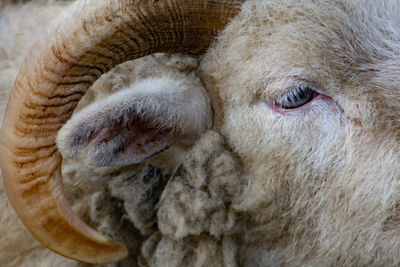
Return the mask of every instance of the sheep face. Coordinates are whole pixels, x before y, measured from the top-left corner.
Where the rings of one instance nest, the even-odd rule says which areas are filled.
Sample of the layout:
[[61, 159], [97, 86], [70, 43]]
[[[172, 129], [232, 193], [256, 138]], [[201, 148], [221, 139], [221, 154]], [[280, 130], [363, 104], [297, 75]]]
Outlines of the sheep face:
[[[305, 255], [318, 251], [334, 258], [352, 248], [354, 258], [370, 257], [361, 253], [375, 249], [379, 255], [383, 246], [397, 255], [399, 246], [398, 238], [399, 168], [398, 160], [399, 154], [399, 69], [398, 52], [399, 18], [395, 11], [400, 8], [397, 2], [388, 1], [378, 8], [375, 3], [339, 1], [328, 4], [322, 1], [247, 1], [240, 15], [224, 30], [217, 43], [208, 53], [202, 63], [203, 76], [212, 97], [216, 118], [216, 126], [225, 138], [228, 144], [243, 160], [248, 181], [246, 188], [249, 192], [241, 207], [259, 219], [261, 203], [278, 202], [281, 208], [267, 206], [261, 213], [291, 214], [291, 222], [286, 228], [290, 240], [285, 246], [296, 249]], [[313, 91], [312, 96], [305, 94], [298, 98], [288, 99], [281, 97], [300, 88]], [[300, 103], [289, 109], [286, 105]], [[392, 245], [378, 244], [384, 240]]]
[[[378, 7], [372, 2], [339, 0], [329, 3], [317, 0], [301, 0], [261, 1], [249, 0], [201, 61], [202, 82], [195, 80], [201, 107], [192, 109], [195, 118], [203, 117], [203, 126], [180, 134], [182, 145], [191, 145], [211, 124], [209, 104], [201, 85], [206, 85], [214, 110], [214, 128], [219, 134], [211, 133], [210, 149], [204, 149], [203, 140], [197, 143], [197, 150], [205, 153], [215, 151], [218, 155], [207, 155], [221, 166], [232, 163], [229, 179], [220, 179], [223, 173], [209, 177], [216, 185], [212, 192], [197, 179], [190, 179], [204, 174], [200, 171], [182, 170], [169, 183], [161, 196], [158, 216], [160, 232], [149, 239], [161, 239], [161, 244], [170, 242], [172, 247], [189, 235], [191, 243], [202, 243], [198, 250], [211, 250], [217, 244], [230, 249], [230, 261], [245, 266], [288, 265], [367, 265], [399, 265], [400, 241], [398, 234], [399, 210], [399, 107], [397, 50], [399, 30], [397, 12], [399, 3], [388, 0]], [[35, 117], [35, 124], [14, 124], [15, 118], [32, 117], [28, 111], [16, 108], [17, 93], [8, 112], [14, 116], [6, 120], [7, 129], [4, 133], [3, 168], [6, 177], [17, 176], [7, 186], [14, 196], [40, 193], [38, 188], [59, 194], [59, 155], [52, 150], [54, 136], [48, 139], [42, 119], [54, 114], [48, 112], [46, 104], [63, 103], [64, 87], [73, 70], [80, 74], [89, 67], [86, 61], [94, 54], [100, 57], [104, 52], [107, 66], [89, 68], [96, 73], [90, 81], [124, 59], [141, 55], [122, 52], [116, 56], [102, 46], [119, 47], [118, 38], [126, 45], [124, 35], [103, 34], [101, 42], [93, 41], [87, 33], [105, 30], [100, 24], [81, 31], [72, 31], [85, 46], [96, 46], [98, 54], [74, 48], [74, 43], [63, 35], [60, 39], [71, 41], [70, 47], [46, 42], [25, 66], [15, 88], [28, 94], [22, 101], [32, 100], [30, 84], [45, 84], [43, 91], [57, 95], [43, 100], [44, 113]], [[177, 116], [165, 129], [186, 129], [186, 121], [196, 121], [186, 117], [187, 106], [170, 108], [163, 101], [177, 98], [185, 100], [190, 88], [172, 83], [170, 96], [161, 86], [165, 79], [152, 88], [153, 83], [133, 83], [130, 91], [102, 101], [107, 112], [100, 111], [102, 118], [128, 119], [110, 136], [132, 137], [126, 125], [132, 125], [127, 116], [111, 112], [114, 106], [130, 109], [137, 99], [149, 105], [133, 107], [130, 114], [151, 116], [156, 124], [168, 120], [170, 110]], [[184, 233], [165, 227], [162, 211], [170, 203], [168, 197], [175, 198], [178, 208], [183, 207], [179, 201], [190, 200], [196, 189], [198, 199], [210, 197], [219, 201], [210, 212], [225, 208], [229, 211], [217, 217], [230, 222], [211, 231], [203, 227]], [[65, 250], [58, 247], [59, 235], [51, 235], [52, 248], [74, 258], [91, 262], [109, 262], [127, 255], [124, 249], [90, 232], [79, 223], [76, 232], [85, 234], [64, 242], [69, 244]], [[46, 219], [36, 224], [30, 214], [21, 213], [29, 227], [39, 229], [35, 234], [48, 237], [46, 229], [60, 218], [60, 227], [78, 221], [68, 211], [53, 216], [60, 200], [35, 202], [28, 198], [21, 201], [14, 197], [17, 208], [44, 206], [46, 213], [37, 213]], [[76, 130], [74, 123], [82, 120], [89, 129], [82, 138], [64, 135], [65, 152], [74, 155], [91, 142], [93, 133], [100, 134], [109, 129], [108, 119], [92, 120], [96, 110], [90, 108], [82, 110], [83, 116], [69, 122]], [[101, 158], [100, 165], [132, 163], [131, 152], [118, 157], [111, 153], [124, 151], [125, 146], [115, 142], [88, 153], [89, 163], [96, 163]], [[59, 66], [60, 82], [46, 83], [48, 77], [26, 71], [43, 59], [35, 55], [49, 55], [45, 62], [53, 61]], [[124, 1], [115, 1], [110, 5], [102, 3], [111, 10], [104, 13], [107, 21], [121, 22], [116, 14], [131, 11]], [[140, 161], [176, 141], [172, 130], [164, 143], [139, 155], [133, 162]], [[13, 154], [20, 140], [14, 137], [12, 129], [20, 130], [22, 143], [35, 146], [27, 152]], [[26, 166], [33, 164], [40, 177], [29, 181], [33, 186], [26, 189], [24, 175], [35, 176]], [[111, 255], [101, 259], [92, 239], [99, 244], [110, 247]], [[195, 166], [199, 155], [194, 147], [183, 166]], [[82, 84], [67, 104], [78, 101], [86, 89]], [[233, 1], [231, 12], [222, 5], [221, 10], [228, 10], [222, 18], [235, 14], [237, 1]], [[166, 26], [172, 21], [169, 12], [159, 12], [167, 15], [158, 25]], [[141, 16], [133, 17], [129, 29], [142, 24]], [[68, 61], [59, 55], [61, 46], [74, 60]], [[181, 51], [194, 47], [191, 34]], [[192, 52], [201, 52], [209, 38], [199, 42], [202, 46], [193, 48]], [[38, 165], [28, 157], [38, 157], [49, 164]], [[195, 255], [183, 241], [177, 248]], [[91, 5], [81, 1], [75, 10], [84, 10]], [[52, 133], [66, 120], [67, 115], [55, 123]], [[82, 249], [77, 249], [78, 241], [88, 236], [88, 245], [82, 242]], [[162, 52], [177, 51], [173, 43]], [[144, 128], [151, 133], [144, 141], [152, 140], [153, 129]], [[141, 34], [132, 34], [131, 39], [148, 37]], [[155, 1], [153, 6], [163, 7], [163, 1]], [[45, 159], [46, 154], [56, 157], [54, 161]], [[155, 51], [145, 46], [143, 54]], [[188, 32], [193, 33], [199, 23], [195, 24]], [[152, 30], [149, 40], [157, 39]], [[132, 152], [143, 152], [134, 145]], [[25, 80], [37, 79], [36, 83], [29, 83]], [[195, 14], [189, 5], [188, 14]], [[48, 173], [48, 166], [57, 166]], [[207, 31], [214, 31], [216, 27], [210, 26]], [[32, 132], [41, 136], [31, 138]], [[182, 192], [188, 197], [179, 199]], [[132, 42], [134, 47], [142, 42]], [[152, 90], [143, 94], [145, 88]], [[101, 156], [110, 152], [107, 158]]]

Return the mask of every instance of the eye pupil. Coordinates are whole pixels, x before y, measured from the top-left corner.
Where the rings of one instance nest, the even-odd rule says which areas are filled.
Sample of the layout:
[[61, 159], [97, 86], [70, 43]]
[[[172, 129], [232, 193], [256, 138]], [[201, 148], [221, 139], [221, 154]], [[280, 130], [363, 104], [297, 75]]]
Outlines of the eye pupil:
[[302, 98], [306, 97], [306, 95], [302, 88], [301, 87], [298, 93], [299, 98], [302, 99]]
[[314, 95], [314, 91], [312, 90], [310, 86], [306, 85], [303, 84], [296, 87], [274, 102], [274, 104], [284, 109], [293, 109], [301, 106], [307, 103], [312, 99]]

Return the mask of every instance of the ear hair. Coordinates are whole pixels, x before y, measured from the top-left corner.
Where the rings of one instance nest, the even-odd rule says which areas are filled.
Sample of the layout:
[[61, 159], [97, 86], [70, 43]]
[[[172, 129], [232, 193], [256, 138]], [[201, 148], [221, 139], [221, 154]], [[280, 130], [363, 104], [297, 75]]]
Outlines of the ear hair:
[[95, 166], [122, 165], [139, 162], [168, 146], [175, 145], [191, 145], [206, 130], [211, 127], [212, 119], [211, 109], [208, 97], [198, 80], [195, 87], [192, 82], [176, 80], [167, 77], [149, 78], [137, 82], [128, 88], [91, 104], [75, 114], [60, 130], [57, 137], [57, 142], [60, 152], [65, 156], [74, 157], [85, 150], [88, 163]]

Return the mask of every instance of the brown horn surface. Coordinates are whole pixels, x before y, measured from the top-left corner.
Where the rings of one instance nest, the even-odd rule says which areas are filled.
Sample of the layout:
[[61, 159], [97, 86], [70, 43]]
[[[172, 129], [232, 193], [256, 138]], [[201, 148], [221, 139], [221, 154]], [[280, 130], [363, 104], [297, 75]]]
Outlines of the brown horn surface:
[[57, 132], [70, 117], [77, 103], [98, 77], [120, 63], [157, 52], [178, 53], [176, 52], [201, 53], [208, 47], [213, 37], [220, 30], [237, 14], [243, 1], [239, 0], [216, 1], [172, 0], [87, 0], [73, 4], [67, 15], [63, 16], [33, 48], [24, 63], [17, 78], [8, 105], [1, 134], [0, 162], [7, 192], [12, 205], [23, 222], [36, 238], [52, 250], [67, 257], [90, 263], [104, 263], [117, 261], [125, 257], [128, 252], [124, 245], [114, 242], [93, 230], [77, 217], [71, 210], [66, 201], [63, 193], [61, 168], [62, 156], [58, 151], [55, 142]]

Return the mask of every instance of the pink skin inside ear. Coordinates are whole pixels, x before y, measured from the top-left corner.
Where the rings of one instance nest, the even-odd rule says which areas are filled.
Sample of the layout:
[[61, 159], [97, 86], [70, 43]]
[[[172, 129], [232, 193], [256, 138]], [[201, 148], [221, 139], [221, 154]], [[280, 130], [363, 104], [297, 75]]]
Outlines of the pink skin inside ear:
[[114, 165], [115, 166], [136, 163], [140, 162], [158, 152], [164, 149], [172, 142], [172, 130], [154, 126], [144, 118], [138, 116], [130, 121], [130, 125], [124, 125], [121, 123], [114, 123], [105, 127], [101, 133], [97, 137], [91, 136], [95, 140], [88, 152], [88, 158], [91, 163], [98, 166]]

